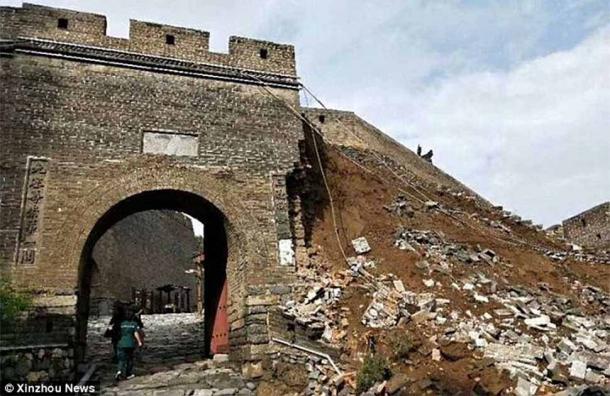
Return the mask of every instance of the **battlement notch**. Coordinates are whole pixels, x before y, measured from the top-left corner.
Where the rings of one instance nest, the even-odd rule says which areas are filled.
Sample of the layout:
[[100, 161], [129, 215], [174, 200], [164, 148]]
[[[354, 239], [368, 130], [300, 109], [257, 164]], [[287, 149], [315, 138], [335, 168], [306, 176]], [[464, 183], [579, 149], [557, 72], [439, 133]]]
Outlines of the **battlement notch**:
[[98, 47], [104, 49], [126, 51], [142, 54], [244, 69], [273, 74], [296, 76], [294, 46], [234, 36], [229, 38], [229, 53], [210, 52], [209, 47], [210, 32], [205, 31], [130, 19], [129, 39], [107, 36], [107, 21], [105, 16], [97, 14], [24, 3], [21, 7], [0, 7], [0, 38], [4, 40], [29, 39], [40, 39], [77, 45]]

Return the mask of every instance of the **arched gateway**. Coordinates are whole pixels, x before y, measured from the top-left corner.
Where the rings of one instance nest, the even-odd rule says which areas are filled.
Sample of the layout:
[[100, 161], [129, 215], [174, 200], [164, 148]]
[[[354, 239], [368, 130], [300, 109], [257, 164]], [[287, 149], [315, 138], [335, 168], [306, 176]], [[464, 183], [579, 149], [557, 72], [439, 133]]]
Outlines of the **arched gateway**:
[[[85, 336], [92, 246], [104, 231], [129, 214], [149, 209], [175, 209], [201, 220], [206, 225], [206, 310], [215, 313], [206, 319], [205, 344], [212, 351], [227, 350], [235, 356], [252, 357], [268, 351], [270, 335], [268, 312], [289, 292], [294, 273], [295, 219], [290, 213], [285, 180], [299, 160], [299, 143], [303, 138], [303, 127], [285, 105], [299, 106], [299, 99], [293, 46], [231, 36], [228, 54], [208, 52], [209, 33], [131, 20], [129, 40], [105, 36], [105, 16], [26, 4], [18, 8], [0, 6], [0, 77], [5, 91], [0, 97], [0, 173], [0, 271], [16, 285], [36, 290], [39, 309], [32, 326], [18, 330], [16, 351], [67, 349], [66, 354], [80, 354]], [[167, 34], [175, 38], [171, 44], [165, 41]]]
[[[91, 230], [83, 245], [78, 270], [78, 289], [76, 333], [76, 355], [80, 360], [85, 357], [87, 322], [90, 304], [91, 278], [93, 269], [92, 252], [97, 240], [116, 223], [134, 213], [157, 209], [169, 209], [186, 213], [202, 222], [207, 230], [204, 249], [206, 253], [204, 294], [205, 323], [201, 336], [205, 354], [225, 353], [229, 351], [228, 331], [230, 320], [235, 321], [235, 316], [228, 318], [228, 310], [230, 306], [228, 282], [238, 270], [236, 267], [237, 257], [247, 255], [242, 244], [234, 244], [230, 252], [228, 246], [228, 238], [237, 238], [229, 220], [217, 206], [196, 192], [163, 188], [143, 191], [127, 197], [113, 205], [100, 217]], [[100, 200], [101, 208], [108, 205], [107, 199], [116, 199], [116, 192]], [[239, 284], [233, 284], [237, 295], [243, 294]], [[163, 268], [150, 268], [149, 271], [163, 271]], [[81, 239], [77, 245], [83, 244]], [[131, 265], [126, 261], [123, 265]], [[155, 181], [154, 186], [159, 184]], [[139, 187], [143, 187], [140, 182]]]

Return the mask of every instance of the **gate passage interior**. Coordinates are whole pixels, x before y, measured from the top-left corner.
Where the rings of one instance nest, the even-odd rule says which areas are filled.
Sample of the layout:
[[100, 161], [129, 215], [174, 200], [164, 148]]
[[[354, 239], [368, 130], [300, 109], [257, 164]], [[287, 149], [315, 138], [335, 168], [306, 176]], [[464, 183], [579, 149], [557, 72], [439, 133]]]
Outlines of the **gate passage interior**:
[[93, 266], [92, 251], [98, 239], [117, 222], [134, 213], [149, 210], [167, 209], [183, 212], [202, 222], [205, 227], [204, 249], [205, 253], [203, 284], [204, 322], [201, 335], [204, 342], [204, 355], [229, 352], [229, 334], [228, 311], [229, 292], [227, 282], [227, 266], [228, 250], [226, 228], [226, 217], [218, 208], [201, 196], [188, 192], [176, 190], [155, 190], [136, 194], [117, 203], [99, 219], [90, 233], [82, 253], [79, 271], [79, 293], [77, 310], [76, 339], [76, 358], [82, 361], [85, 356], [87, 336], [87, 327]]

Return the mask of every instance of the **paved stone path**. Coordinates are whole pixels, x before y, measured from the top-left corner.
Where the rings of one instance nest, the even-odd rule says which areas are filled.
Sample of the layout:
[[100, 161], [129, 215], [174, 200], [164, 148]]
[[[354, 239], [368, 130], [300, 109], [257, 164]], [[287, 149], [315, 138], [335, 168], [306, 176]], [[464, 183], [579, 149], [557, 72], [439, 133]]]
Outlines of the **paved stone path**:
[[234, 395], [247, 396], [255, 394], [256, 383], [245, 381], [239, 372], [228, 364], [219, 364], [209, 360], [192, 363], [186, 363], [176, 366], [172, 370], [142, 376], [113, 385], [103, 385], [101, 395], [124, 396], [128, 395], [157, 396], [181, 396], [190, 395], [199, 396]]
[[[203, 358], [203, 321], [190, 312], [186, 314], [159, 314], [142, 316], [145, 334], [145, 347], [136, 352], [135, 367], [135, 372], [138, 376], [170, 370], [174, 366], [187, 362], [194, 362]], [[113, 377], [116, 370], [116, 365], [112, 360], [112, 350], [110, 340], [102, 336], [110, 320], [108, 316], [89, 318], [88, 326], [86, 362], [97, 364], [96, 378], [104, 385], [113, 383]]]

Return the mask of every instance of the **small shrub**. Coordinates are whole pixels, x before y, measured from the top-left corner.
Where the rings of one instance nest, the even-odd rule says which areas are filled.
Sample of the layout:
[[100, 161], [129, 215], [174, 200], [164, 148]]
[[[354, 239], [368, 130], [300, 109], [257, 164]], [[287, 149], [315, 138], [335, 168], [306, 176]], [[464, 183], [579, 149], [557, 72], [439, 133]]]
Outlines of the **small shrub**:
[[28, 310], [32, 304], [32, 297], [27, 293], [18, 291], [11, 286], [6, 280], [0, 280], [0, 324], [7, 325], [14, 321], [20, 313]]
[[387, 360], [383, 357], [378, 355], [371, 355], [366, 357], [357, 375], [357, 393], [360, 394], [371, 388], [374, 384], [390, 377], [391, 374], [389, 369]]
[[396, 335], [391, 339], [390, 344], [391, 349], [392, 347], [393, 356], [397, 359], [406, 359], [412, 351], [416, 349], [417, 345], [409, 335], [405, 333]]

